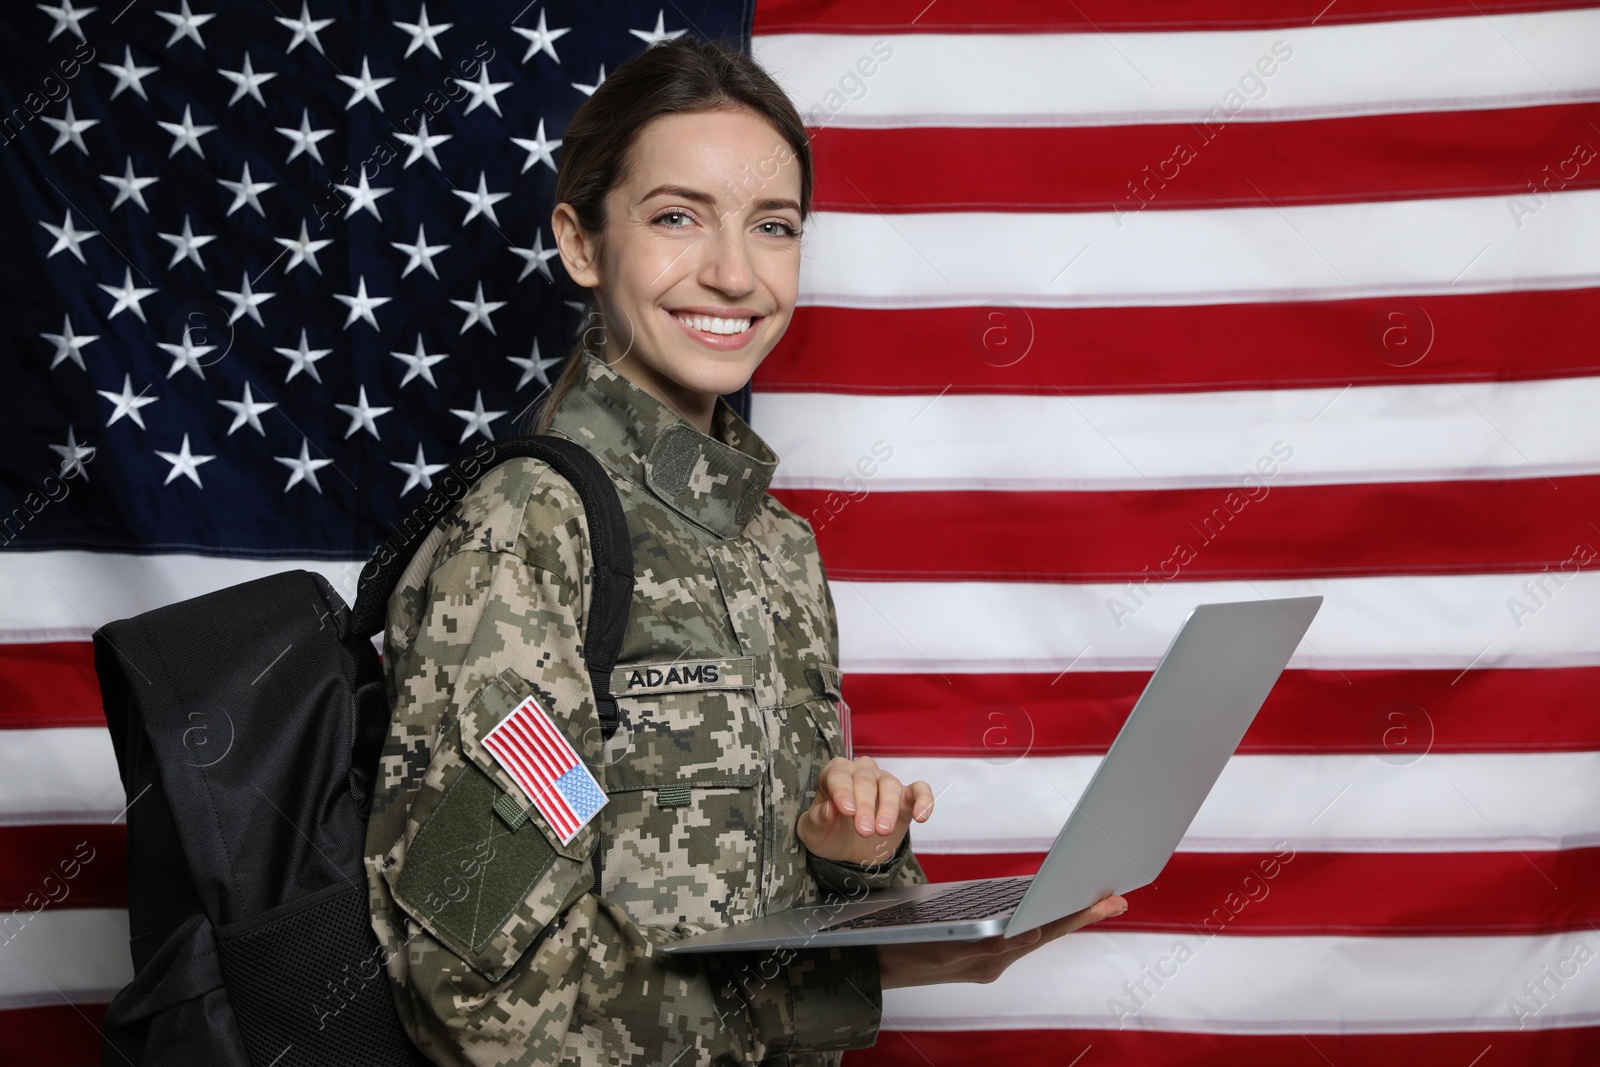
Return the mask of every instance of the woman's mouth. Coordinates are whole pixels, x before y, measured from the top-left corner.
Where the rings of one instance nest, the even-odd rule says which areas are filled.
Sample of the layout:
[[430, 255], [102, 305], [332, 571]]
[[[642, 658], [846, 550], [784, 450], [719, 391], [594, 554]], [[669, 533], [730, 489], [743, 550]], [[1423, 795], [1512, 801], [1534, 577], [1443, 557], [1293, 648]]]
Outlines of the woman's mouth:
[[668, 313], [687, 335], [707, 347], [719, 350], [732, 350], [744, 347], [754, 337], [754, 327], [762, 317], [730, 318], [670, 311]]

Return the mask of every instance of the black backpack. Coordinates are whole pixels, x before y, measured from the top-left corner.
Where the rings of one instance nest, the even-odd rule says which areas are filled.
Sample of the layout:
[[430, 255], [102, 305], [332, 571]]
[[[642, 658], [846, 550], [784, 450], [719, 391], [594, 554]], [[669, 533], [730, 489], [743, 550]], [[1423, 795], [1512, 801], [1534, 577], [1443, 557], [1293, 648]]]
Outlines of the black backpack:
[[634, 581], [631, 540], [616, 489], [596, 458], [575, 442], [543, 435], [486, 443], [441, 478], [363, 569], [352, 611], [322, 576], [303, 570], [286, 571], [107, 624], [93, 634], [95, 666], [127, 800], [129, 915], [135, 979], [116, 995], [105, 1016], [102, 1065], [162, 1067], [292, 1067], [318, 1065], [397, 1067], [429, 1062], [410, 1043], [394, 1010], [380, 947], [371, 928], [363, 854], [377, 761], [391, 719], [378, 655], [369, 639], [383, 628], [388, 599], [406, 566], [435, 523], [492, 467], [517, 456], [545, 460], [578, 490], [585, 506], [593, 565], [592, 611], [583, 643], [605, 734], [616, 730], [616, 706], [608, 685], [625, 628]]

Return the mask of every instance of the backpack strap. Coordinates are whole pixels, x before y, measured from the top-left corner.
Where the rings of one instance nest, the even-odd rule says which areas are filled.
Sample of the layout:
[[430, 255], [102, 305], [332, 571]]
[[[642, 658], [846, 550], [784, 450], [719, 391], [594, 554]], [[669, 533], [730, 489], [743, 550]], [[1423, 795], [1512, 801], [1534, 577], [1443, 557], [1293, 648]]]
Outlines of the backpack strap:
[[409, 562], [440, 518], [458, 504], [484, 475], [509, 459], [529, 457], [544, 461], [578, 490], [586, 511], [593, 582], [590, 613], [583, 645], [587, 670], [592, 680], [603, 737], [609, 740], [618, 726], [618, 710], [610, 686], [611, 673], [619, 656], [635, 582], [631, 537], [615, 486], [599, 461], [583, 446], [570, 440], [546, 434], [485, 442], [434, 482], [426, 495], [378, 549], [360, 575], [351, 620], [352, 633], [368, 638], [383, 630], [389, 600]]

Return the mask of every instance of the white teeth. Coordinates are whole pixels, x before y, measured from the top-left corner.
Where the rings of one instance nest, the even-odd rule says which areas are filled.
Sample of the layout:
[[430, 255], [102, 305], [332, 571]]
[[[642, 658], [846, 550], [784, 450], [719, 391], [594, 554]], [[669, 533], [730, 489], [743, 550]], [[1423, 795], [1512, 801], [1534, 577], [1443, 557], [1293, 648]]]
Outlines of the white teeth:
[[702, 316], [691, 316], [674, 313], [679, 320], [695, 329], [716, 334], [729, 335], [741, 333], [749, 329], [752, 319], [730, 319]]

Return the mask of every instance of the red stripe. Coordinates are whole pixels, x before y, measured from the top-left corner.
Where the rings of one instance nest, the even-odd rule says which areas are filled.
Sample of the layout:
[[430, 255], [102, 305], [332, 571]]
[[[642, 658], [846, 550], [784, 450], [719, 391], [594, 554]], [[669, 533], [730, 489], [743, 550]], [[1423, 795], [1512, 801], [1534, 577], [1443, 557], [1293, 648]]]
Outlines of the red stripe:
[[998, 5], [989, 0], [874, 0], [763, 0], [756, 5], [752, 28], [754, 34], [801, 33], [1033, 33], [1204, 30], [1286, 27], [1552, 10], [1589, 6], [1581, 0], [1486, 0], [1459, 2], [1395, 2], [1391, 0], [1317, 0], [1288, 4], [1260, 0], [1143, 0], [1132, 4], [1118, 0], [1014, 0]]
[[[91, 1005], [56, 1005], [0, 1011], [0, 1063], [12, 1067], [85, 1067], [101, 1063], [102, 1039], [99, 1027], [107, 1008], [105, 1004]], [[117, 1063], [124, 1062], [113, 1054], [107, 1062]]]
[[819, 210], [885, 213], [945, 211], [1028, 212], [1114, 212], [1126, 227], [1144, 210], [1332, 204], [1362, 201], [1503, 195], [1530, 198], [1522, 205], [1530, 218], [1548, 193], [1600, 187], [1600, 103], [1258, 122], [1234, 121], [1221, 106], [1209, 122], [1063, 127], [922, 127], [883, 129], [821, 128], [813, 135], [817, 174], [813, 205]]
[[0, 827], [0, 914], [19, 909], [127, 907], [126, 831], [123, 825], [57, 824]]
[[[1443, 753], [1580, 751], [1600, 749], [1600, 717], [1590, 712], [1600, 688], [1600, 667], [1530, 669], [1324, 671], [1287, 669], [1267, 697], [1237, 751], [1246, 754], [1375, 754], [1403, 763], [1419, 750]], [[1106, 752], [1152, 672], [1070, 672], [1063, 674], [846, 674], [843, 691], [853, 710], [852, 729], [857, 754], [962, 757], [1009, 761], [1021, 755], [1097, 755]]]
[[1051, 1065], [1055, 1067], [1106, 1067], [1113, 1064], [1151, 1067], [1396, 1067], [1591, 1067], [1600, 1062], [1600, 1027], [1542, 1030], [1449, 1033], [1240, 1035], [1136, 1030], [1025, 1030], [946, 1032], [901, 1032], [886, 1024], [872, 1048], [845, 1053], [845, 1067], [921, 1067], [972, 1064]]
[[[1153, 885], [1128, 893], [1129, 912], [1097, 926], [1109, 931], [1268, 936], [1530, 936], [1589, 929], [1600, 922], [1600, 847], [1557, 851], [1458, 853], [1339, 853], [1286, 850], [1280, 855], [1176, 852]], [[930, 855], [919, 850], [917, 856], [932, 881], [945, 881], [1035, 873], [1044, 854]]]
[[522, 741], [511, 733], [508, 720], [484, 739], [484, 744], [499, 756], [539, 809], [563, 837], [570, 828], [562, 823], [562, 814], [558, 801], [548, 786], [548, 776], [525, 750]]
[[1153, 307], [1043, 308], [995, 306], [891, 310], [809, 307], [797, 308], [787, 332], [753, 377], [755, 391], [821, 391], [889, 395], [935, 395], [942, 392], [1039, 395], [1155, 392], [1540, 379], [1600, 373], [1600, 359], [1592, 340], [1600, 331], [1600, 288], [1574, 290], [1382, 297], [1329, 301]]
[[0, 729], [40, 727], [106, 726], [94, 670], [92, 644], [85, 642], [0, 644]]
[[[1135, 583], [1122, 597], [1130, 610], [1170, 581], [1553, 571], [1546, 594], [1600, 548], [1600, 475], [1545, 478], [1279, 486], [1239, 471], [1227, 487], [1102, 491], [873, 491], [871, 478], [854, 477], [847, 491], [786, 489], [774, 493], [783, 504], [812, 523], [830, 578], [869, 581], [994, 581]], [[971, 545], [1004, 545], [1006, 550], [974, 554]], [[893, 455], [878, 465], [884, 477], [893, 477]], [[1524, 596], [1508, 581], [1506, 595]]]

